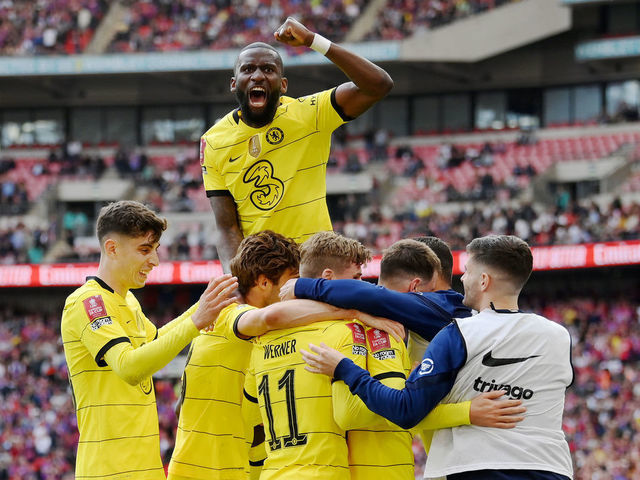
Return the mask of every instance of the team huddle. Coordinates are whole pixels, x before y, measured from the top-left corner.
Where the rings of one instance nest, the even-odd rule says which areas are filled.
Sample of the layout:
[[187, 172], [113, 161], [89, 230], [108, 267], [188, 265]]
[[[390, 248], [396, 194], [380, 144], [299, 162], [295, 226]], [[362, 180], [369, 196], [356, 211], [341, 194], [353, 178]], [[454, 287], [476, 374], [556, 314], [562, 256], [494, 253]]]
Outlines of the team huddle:
[[424, 478], [473, 479], [571, 479], [571, 458], [561, 427], [565, 390], [572, 380], [569, 332], [539, 315], [519, 311], [517, 299], [533, 268], [531, 251], [525, 242], [511, 235], [476, 238], [468, 244], [463, 296], [451, 288], [453, 260], [449, 247], [435, 236], [401, 240], [386, 250], [382, 258], [378, 286], [361, 280], [363, 267], [371, 260], [371, 253], [357, 241], [332, 232], [326, 204], [325, 172], [332, 130], [365, 111], [389, 91], [393, 83], [384, 70], [288, 19], [274, 37], [289, 46], [305, 45], [325, 55], [352, 80], [333, 89], [296, 99], [282, 97], [288, 86], [279, 52], [267, 44], [251, 44], [238, 55], [230, 88], [240, 104], [202, 136], [200, 160], [218, 234], [218, 254], [226, 274], [211, 281], [196, 304], [159, 330], [148, 320], [130, 289], [143, 287], [149, 273], [159, 262], [157, 250], [167, 222], [138, 202], [122, 201], [103, 207], [96, 223], [101, 256], [97, 273], [66, 299], [61, 330], [80, 434], [76, 467], [76, 479], [166, 479], [159, 451], [159, 430], [152, 376], [190, 344], [177, 411], [179, 419], [174, 450], [168, 469], [169, 479], [414, 479], [413, 435], [419, 435], [428, 453]]
[[[412, 435], [419, 433], [428, 452], [427, 473], [433, 477], [455, 474], [458, 468], [480, 471], [529, 469], [549, 474], [540, 478], [561, 478], [572, 475], [568, 451], [560, 426], [565, 389], [571, 380], [568, 335], [561, 327], [533, 314], [520, 313], [504, 300], [509, 287], [492, 288], [491, 306], [482, 309], [483, 282], [498, 284], [511, 275], [505, 256], [526, 254], [527, 245], [514, 237], [486, 237], [470, 243], [464, 298], [449, 288], [450, 278], [451, 253], [439, 239], [402, 240], [388, 249], [382, 259], [379, 287], [360, 280], [362, 267], [371, 257], [365, 246], [333, 232], [320, 232], [301, 245], [269, 230], [246, 237], [231, 262], [232, 274], [212, 282], [196, 305], [159, 331], [147, 320], [130, 291], [121, 296], [105, 269], [70, 296], [64, 308], [62, 331], [81, 433], [76, 478], [165, 478], [158, 447], [158, 424], [151, 376], [191, 341], [187, 365], [183, 374], [176, 445], [169, 467], [169, 479], [252, 478], [413, 478]], [[137, 214], [160, 220], [136, 202], [120, 202], [104, 208], [97, 227], [106, 236], [141, 241], [132, 248], [155, 251], [159, 237], [126, 231]], [[421, 353], [423, 343], [431, 342], [413, 373], [404, 329], [377, 316], [377, 312], [405, 324], [413, 338], [414, 356]], [[473, 267], [496, 272], [473, 284]], [[518, 439], [538, 448], [527, 450], [524, 459]], [[198, 312], [219, 312], [205, 323]], [[463, 313], [453, 324], [447, 311]], [[484, 257], [497, 254], [498, 267]], [[427, 244], [432, 243], [442, 254], [442, 261]], [[506, 328], [501, 316], [513, 317]], [[555, 418], [541, 414], [552, 408]], [[106, 248], [117, 248], [109, 237]], [[481, 308], [474, 317], [470, 308]]]

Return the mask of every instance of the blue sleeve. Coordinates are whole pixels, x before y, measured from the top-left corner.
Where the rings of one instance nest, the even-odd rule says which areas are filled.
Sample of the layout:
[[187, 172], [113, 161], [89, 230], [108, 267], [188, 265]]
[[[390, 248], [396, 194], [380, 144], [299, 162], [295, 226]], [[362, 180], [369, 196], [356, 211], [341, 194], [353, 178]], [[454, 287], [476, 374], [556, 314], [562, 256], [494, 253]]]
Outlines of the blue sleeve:
[[411, 374], [403, 390], [399, 390], [387, 387], [371, 377], [367, 371], [357, 366], [351, 360], [344, 358], [337, 366], [333, 376], [337, 380], [343, 380], [349, 387], [352, 393], [359, 396], [369, 409], [405, 429], [414, 427], [444, 398], [453, 386], [458, 372], [466, 361], [466, 346], [455, 321], [440, 331], [429, 345], [426, 351], [422, 362]]
[[431, 339], [446, 325], [450, 322], [450, 318], [443, 319], [442, 314], [419, 294], [398, 292], [358, 280], [333, 280], [300, 278], [296, 282], [294, 293], [297, 298], [321, 301], [342, 308], [356, 309], [372, 315], [384, 317], [398, 322], [427, 340]]

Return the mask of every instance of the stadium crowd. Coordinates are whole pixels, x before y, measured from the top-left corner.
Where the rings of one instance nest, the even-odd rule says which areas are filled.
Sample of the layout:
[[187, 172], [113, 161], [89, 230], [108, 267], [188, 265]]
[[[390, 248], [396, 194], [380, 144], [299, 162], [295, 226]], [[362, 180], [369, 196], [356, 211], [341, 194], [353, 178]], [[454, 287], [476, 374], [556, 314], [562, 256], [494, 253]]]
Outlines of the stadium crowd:
[[534, 245], [574, 244], [603, 241], [623, 240], [640, 238], [640, 203], [634, 202], [625, 205], [617, 198], [603, 208], [593, 201], [564, 203], [564, 196], [559, 196], [558, 205], [547, 207], [533, 206], [529, 203], [521, 203], [513, 206], [490, 203], [449, 214], [432, 212], [427, 207], [420, 217], [414, 211], [402, 213], [385, 212], [386, 207], [367, 207], [368, 212], [361, 216], [350, 216], [347, 207], [340, 220], [334, 224], [334, 228], [348, 236], [358, 239], [378, 253], [401, 238], [422, 235], [426, 232], [442, 238], [450, 244], [453, 249], [464, 249], [467, 239], [490, 234], [514, 234]]
[[83, 52], [90, 42], [94, 32], [108, 8], [109, 2], [102, 0], [38, 0], [34, 1], [12, 0], [2, 0], [0, 4], [0, 55], [23, 56], [54, 54], [78, 54]]
[[420, 29], [428, 29], [435, 28], [449, 24], [459, 19], [484, 12], [507, 3], [521, 0], [430, 0], [426, 1], [406, 0], [390, 0], [380, 11], [373, 28], [366, 36], [366, 40], [393, 40], [400, 39], [410, 36]]
[[[559, 300], [537, 297], [528, 299], [523, 309], [536, 311], [568, 327], [573, 337], [575, 380], [567, 395], [564, 424], [575, 463], [577, 480], [634, 479], [640, 471], [640, 347], [640, 304], [638, 298], [598, 299], [594, 296]], [[72, 480], [75, 451], [78, 435], [74, 410], [60, 338], [58, 313], [26, 312], [4, 306], [0, 315], [0, 480]], [[161, 431], [161, 446], [164, 462], [168, 463], [175, 439], [176, 419], [172, 411], [180, 381], [163, 379], [155, 382]], [[413, 444], [416, 457], [416, 478], [422, 478], [424, 453], [417, 439]], [[152, 319], [160, 325], [167, 322], [170, 309]], [[180, 294], [172, 299], [186, 301]], [[145, 296], [153, 291], [145, 288]]]
[[[163, 0], [157, 1], [139, 0], [128, 3], [128, 10], [107, 50], [120, 53], [162, 51], [198, 50], [236, 48], [255, 41], [271, 38], [273, 31], [291, 14], [310, 28], [337, 42], [342, 41], [355, 20], [360, 16], [368, 4], [367, 0], [340, 0], [303, 2], [299, 0], [276, 2], [217, 0]], [[83, 53], [109, 7], [109, 3], [104, 0], [64, 0], [27, 2], [15, 0], [5, 0], [0, 3], [0, 55], [16, 55], [77, 54]], [[483, 12], [515, 0], [431, 0], [424, 2], [409, 0], [390, 0], [381, 10], [371, 31], [366, 35], [365, 40], [386, 40], [401, 39], [411, 35], [421, 28], [435, 28], [465, 17]]]
[[142, 1], [133, 2], [122, 26], [109, 48], [111, 52], [139, 52], [237, 48], [256, 41], [272, 38], [274, 32], [289, 15], [294, 16], [313, 31], [318, 31], [334, 41], [342, 40], [353, 22], [360, 14], [367, 2], [362, 0], [341, 1], [337, 0], [305, 2], [297, 0], [282, 2], [244, 2], [224, 0], [209, 1], [181, 0], [177, 1], [161, 0], [156, 2]]

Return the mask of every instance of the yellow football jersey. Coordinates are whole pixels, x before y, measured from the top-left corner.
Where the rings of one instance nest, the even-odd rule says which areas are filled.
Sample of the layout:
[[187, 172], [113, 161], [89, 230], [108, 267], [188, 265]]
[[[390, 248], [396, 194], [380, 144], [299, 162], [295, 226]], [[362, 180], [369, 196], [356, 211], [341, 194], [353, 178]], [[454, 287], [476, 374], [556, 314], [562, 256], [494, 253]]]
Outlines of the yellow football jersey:
[[236, 320], [244, 313], [256, 307], [234, 303], [221, 311], [213, 331], [203, 332], [192, 343], [182, 380], [182, 404], [176, 438], [175, 447], [169, 467], [169, 475], [197, 479], [222, 479], [226, 480], [247, 479], [249, 474], [249, 448], [251, 439], [246, 440], [247, 432], [243, 418], [243, 386], [253, 344], [236, 336], [235, 329]]
[[245, 384], [245, 396], [258, 404], [265, 428], [267, 456], [260, 479], [286, 478], [291, 479], [350, 479], [347, 447], [344, 430], [337, 425], [333, 418], [331, 380], [326, 376], [311, 373], [305, 370], [305, 363], [302, 359], [300, 349], [309, 350], [309, 343], [319, 344], [323, 342], [343, 353], [361, 367], [366, 365], [366, 344], [364, 326], [354, 321], [325, 321], [301, 327], [272, 331], [254, 340], [256, 345], [252, 353], [250, 367]]
[[[372, 425], [364, 428], [348, 430], [349, 461], [352, 479], [362, 479], [382, 478], [386, 480], [414, 479], [414, 460], [412, 448], [412, 434], [380, 416], [373, 414], [377, 419]], [[368, 354], [366, 367], [372, 376], [391, 388], [402, 389], [411, 370], [410, 359], [405, 345], [385, 332], [367, 327], [366, 333]]]
[[103, 359], [105, 353], [112, 347], [122, 342], [129, 342], [135, 348], [153, 340], [157, 335], [157, 329], [144, 315], [138, 302], [131, 291], [123, 298], [97, 277], [90, 277], [86, 283], [67, 297], [61, 321], [61, 333], [74, 399], [80, 435], [78, 446], [75, 479], [110, 480], [132, 479], [157, 480], [165, 478], [159, 447], [158, 422], [155, 394], [151, 377], [146, 378], [137, 385], [131, 386], [115, 374]]
[[206, 196], [231, 195], [236, 203], [240, 226], [245, 236], [268, 229], [292, 238], [300, 244], [315, 233], [332, 229], [326, 202], [326, 166], [329, 155], [332, 131], [348, 120], [335, 100], [335, 88], [296, 99], [283, 96], [272, 122], [260, 128], [252, 128], [242, 121], [240, 110], [235, 110], [224, 117], [202, 136], [200, 157]]

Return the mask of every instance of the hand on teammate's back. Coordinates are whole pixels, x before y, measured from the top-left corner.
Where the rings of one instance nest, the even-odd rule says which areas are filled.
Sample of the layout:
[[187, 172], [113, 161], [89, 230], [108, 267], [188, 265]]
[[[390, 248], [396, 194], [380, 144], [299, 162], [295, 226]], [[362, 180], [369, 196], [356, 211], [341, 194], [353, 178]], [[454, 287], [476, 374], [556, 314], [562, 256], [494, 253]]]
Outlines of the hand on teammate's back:
[[274, 36], [277, 41], [292, 46], [310, 46], [313, 40], [315, 34], [309, 30], [301, 23], [289, 16], [282, 25], [274, 32]]
[[345, 356], [336, 350], [328, 346], [323, 342], [318, 346], [310, 343], [308, 348], [315, 353], [312, 353], [302, 349], [300, 350], [304, 361], [309, 365], [304, 367], [308, 372], [323, 374], [332, 377], [338, 364]]
[[394, 337], [399, 342], [403, 341], [406, 333], [403, 325], [398, 322], [382, 317], [375, 316], [356, 310], [355, 311], [355, 318], [359, 320], [366, 325], [372, 328], [384, 331]]
[[508, 429], [513, 428], [525, 418], [522, 415], [526, 410], [521, 400], [513, 400], [507, 399], [499, 400], [506, 392], [502, 390], [485, 392], [472, 399], [469, 414], [471, 424], [479, 426]]
[[213, 327], [219, 314], [225, 307], [238, 300], [235, 294], [238, 286], [237, 279], [229, 274], [226, 274], [211, 280], [199, 300], [199, 304], [197, 310], [192, 316], [192, 321], [199, 330], [209, 327]]
[[281, 288], [279, 294], [280, 301], [291, 300], [295, 299], [295, 287], [297, 279], [294, 278], [287, 281]]

